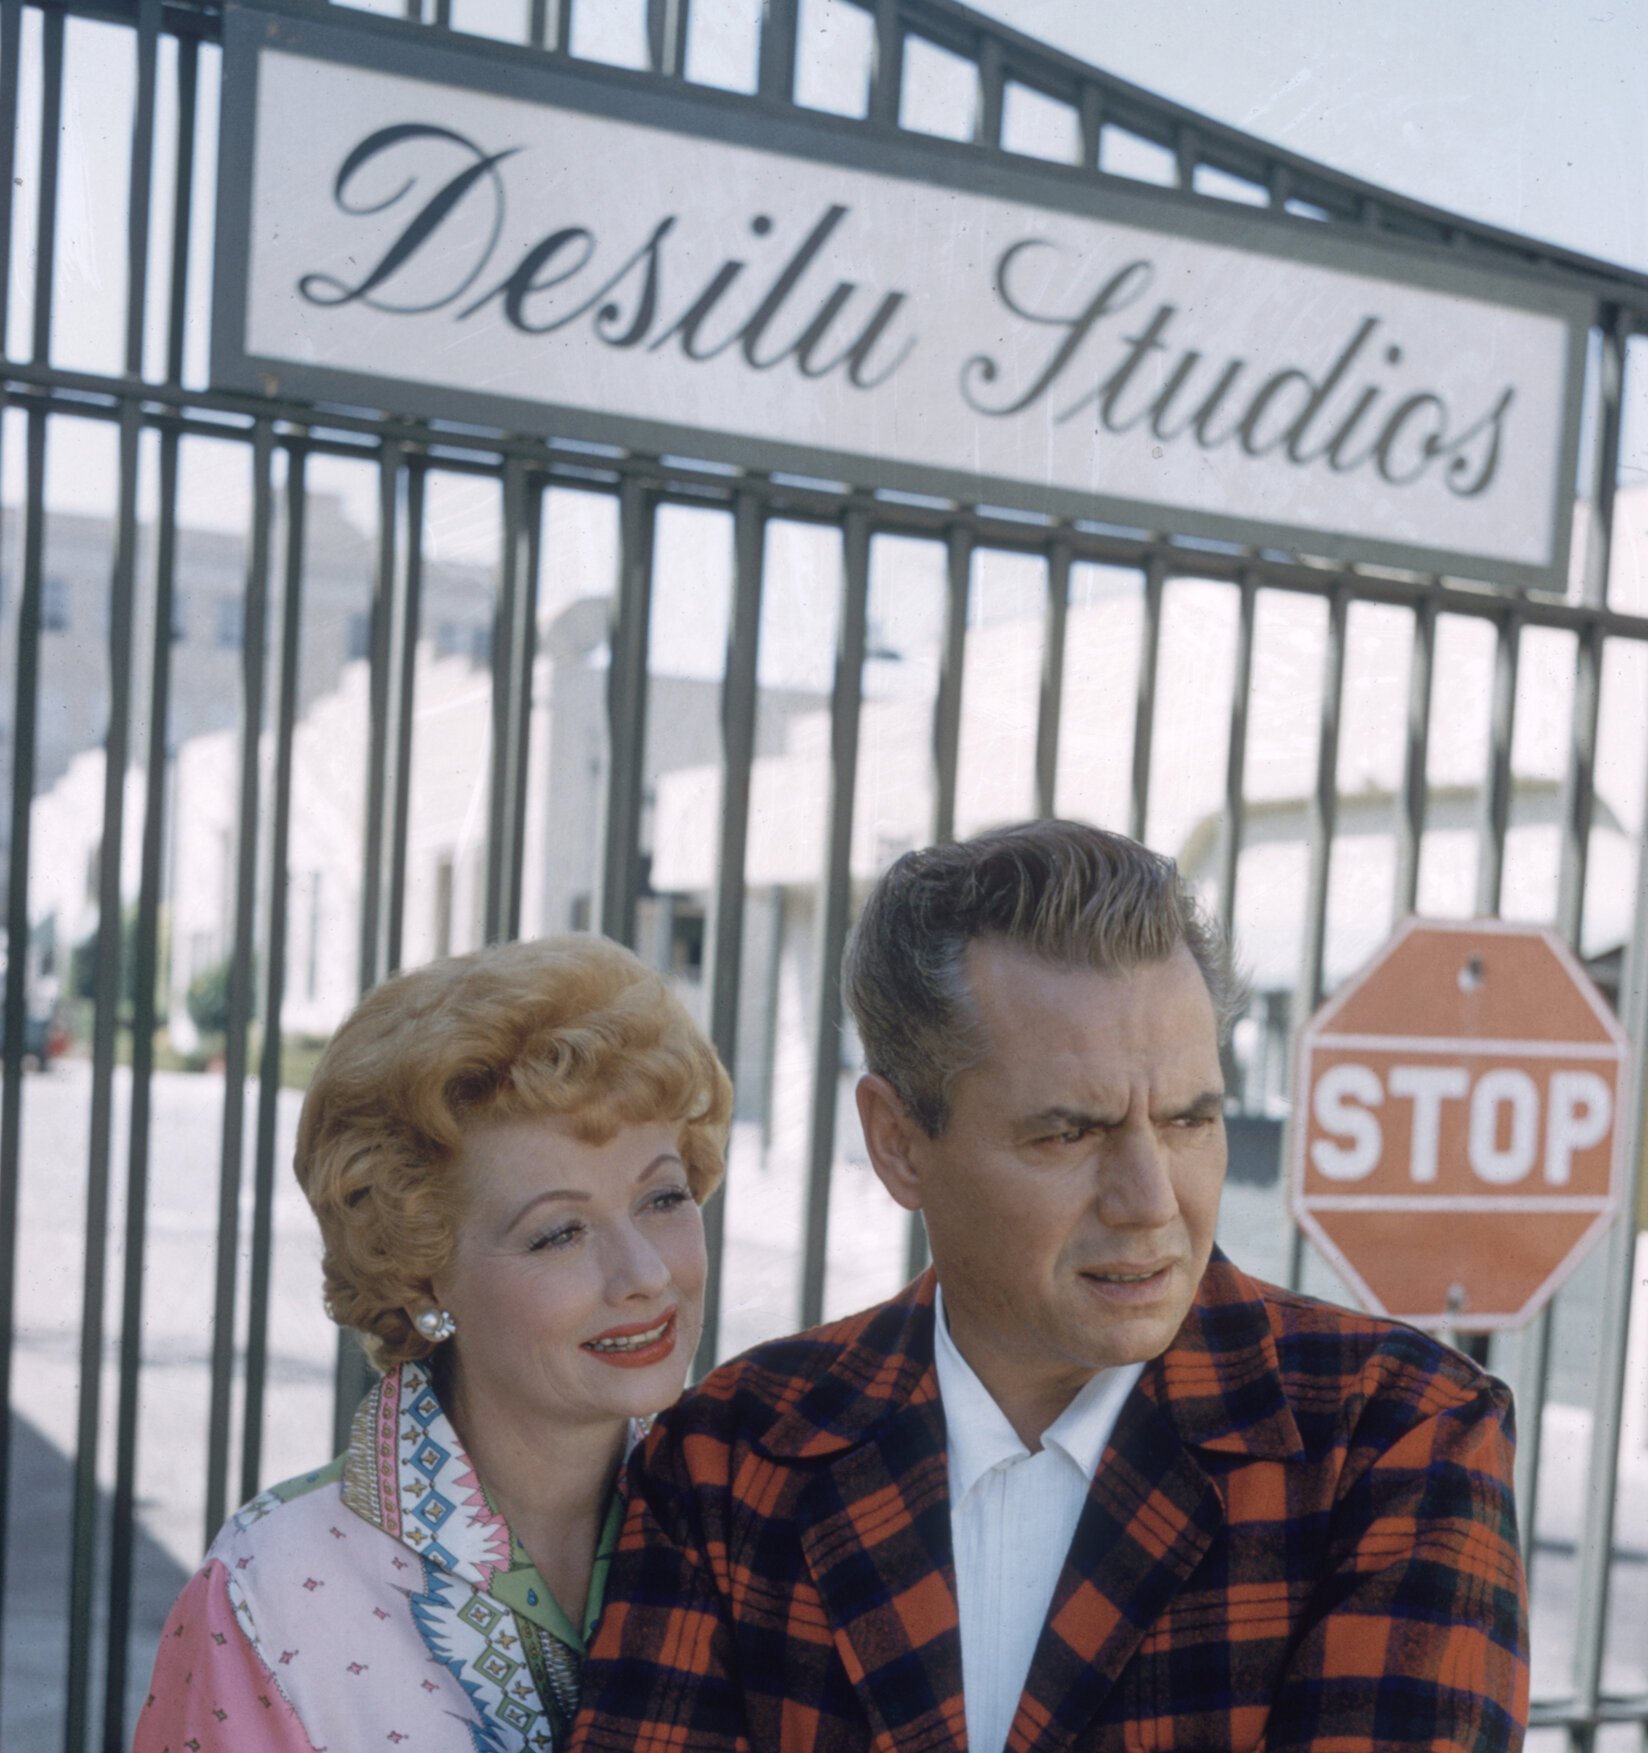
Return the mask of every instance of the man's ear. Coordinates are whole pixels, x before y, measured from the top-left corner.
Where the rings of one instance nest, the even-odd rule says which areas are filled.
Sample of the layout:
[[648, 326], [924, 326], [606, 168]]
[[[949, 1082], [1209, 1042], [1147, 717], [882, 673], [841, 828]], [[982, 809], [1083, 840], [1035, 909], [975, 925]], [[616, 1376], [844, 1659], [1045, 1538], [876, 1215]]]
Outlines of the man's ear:
[[856, 1098], [865, 1144], [875, 1173], [896, 1203], [910, 1212], [922, 1209], [921, 1173], [913, 1153], [919, 1147], [917, 1141], [925, 1136], [888, 1080], [878, 1074], [866, 1073], [857, 1083]]

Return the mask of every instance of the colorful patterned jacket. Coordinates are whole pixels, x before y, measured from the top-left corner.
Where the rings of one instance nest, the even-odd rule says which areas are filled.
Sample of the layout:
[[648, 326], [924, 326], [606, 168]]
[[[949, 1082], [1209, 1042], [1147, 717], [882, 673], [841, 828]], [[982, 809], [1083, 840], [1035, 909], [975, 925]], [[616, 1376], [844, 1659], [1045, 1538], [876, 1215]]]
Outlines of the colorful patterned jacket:
[[[1216, 1253], [1179, 1338], [1143, 1372], [1100, 1462], [1037, 1648], [1008, 1743], [1009, 1753], [1094, 1749], [1313, 1749], [1317, 1753], [1426, 1748], [1502, 1753], [1521, 1745], [1527, 1705], [1525, 1596], [1511, 1498], [1512, 1420], [1508, 1391], [1461, 1356], [1416, 1331], [1257, 1284]], [[729, 1749], [931, 1753], [965, 1747], [959, 1630], [951, 1550], [944, 1421], [933, 1366], [933, 1278], [929, 1272], [889, 1303], [846, 1321], [760, 1347], [719, 1369], [658, 1422], [638, 1467], [573, 1739], [575, 1753], [713, 1753]]]
[[[329, 1466], [265, 1491], [230, 1518], [174, 1606], [159, 1642], [149, 1696], [137, 1725], [133, 1753], [351, 1753], [367, 1748], [404, 1753], [552, 1753], [563, 1747], [580, 1680], [584, 1637], [567, 1620], [487, 1496], [423, 1367], [405, 1362], [374, 1385], [355, 1414], [346, 1453]], [[603, 1533], [590, 1595], [597, 1602], [618, 1518]]]

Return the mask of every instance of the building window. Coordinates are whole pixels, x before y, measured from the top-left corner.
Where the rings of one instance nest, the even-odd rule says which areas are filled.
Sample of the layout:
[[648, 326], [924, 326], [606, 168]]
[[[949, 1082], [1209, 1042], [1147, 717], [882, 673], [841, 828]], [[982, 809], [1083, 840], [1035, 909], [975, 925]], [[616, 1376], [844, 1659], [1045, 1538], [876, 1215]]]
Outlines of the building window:
[[363, 660], [369, 658], [371, 646], [371, 625], [369, 613], [353, 613], [347, 618], [345, 660], [350, 661]]
[[238, 650], [242, 647], [244, 636], [244, 599], [237, 595], [218, 597], [216, 606], [215, 642], [218, 648], [224, 650]]
[[43, 631], [68, 631], [71, 620], [69, 582], [60, 576], [49, 575], [44, 578], [41, 600], [41, 624]]
[[179, 643], [188, 639], [188, 621], [187, 598], [182, 589], [174, 586], [171, 601], [171, 638], [173, 643]]

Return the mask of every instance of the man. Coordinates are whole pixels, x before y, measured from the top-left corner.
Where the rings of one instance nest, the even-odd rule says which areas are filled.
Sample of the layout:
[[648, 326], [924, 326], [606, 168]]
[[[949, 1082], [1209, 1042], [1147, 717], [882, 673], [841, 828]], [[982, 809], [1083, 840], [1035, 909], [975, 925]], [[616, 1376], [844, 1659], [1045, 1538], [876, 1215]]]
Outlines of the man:
[[845, 986], [865, 1047], [859, 1108], [873, 1167], [896, 1202], [925, 1216], [934, 1267], [893, 1300], [852, 1319], [760, 1347], [718, 1370], [657, 1422], [640, 1465], [585, 1684], [582, 1753], [1002, 1749], [1509, 1749], [1521, 1744], [1527, 1697], [1525, 1606], [1512, 1503], [1510, 1396], [1467, 1360], [1421, 1333], [1255, 1283], [1212, 1247], [1226, 1157], [1219, 1038], [1242, 1000], [1223, 944], [1166, 861], [1116, 834], [1044, 821], [903, 857], [872, 892], [846, 958]]

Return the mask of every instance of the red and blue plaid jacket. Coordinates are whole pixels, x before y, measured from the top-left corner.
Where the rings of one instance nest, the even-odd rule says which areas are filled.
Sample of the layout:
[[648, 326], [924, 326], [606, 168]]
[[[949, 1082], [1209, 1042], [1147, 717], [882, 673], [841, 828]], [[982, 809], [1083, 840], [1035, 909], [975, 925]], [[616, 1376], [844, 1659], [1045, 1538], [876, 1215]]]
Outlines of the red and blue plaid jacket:
[[[1526, 1610], [1511, 1491], [1512, 1421], [1508, 1392], [1462, 1357], [1418, 1332], [1255, 1283], [1216, 1253], [1182, 1331], [1129, 1397], [1096, 1473], [1037, 1647], [1007, 1747], [1010, 1753], [1082, 1749], [1311, 1749], [1319, 1753], [1425, 1748], [1503, 1753], [1520, 1745], [1527, 1711]], [[762, 1346], [719, 1369], [659, 1421], [632, 1476], [630, 1508], [587, 1673], [574, 1753], [717, 1753], [721, 1750], [936, 1753], [966, 1747], [943, 1416], [933, 1363], [933, 1278], [929, 1272], [889, 1303], [846, 1321]]]

